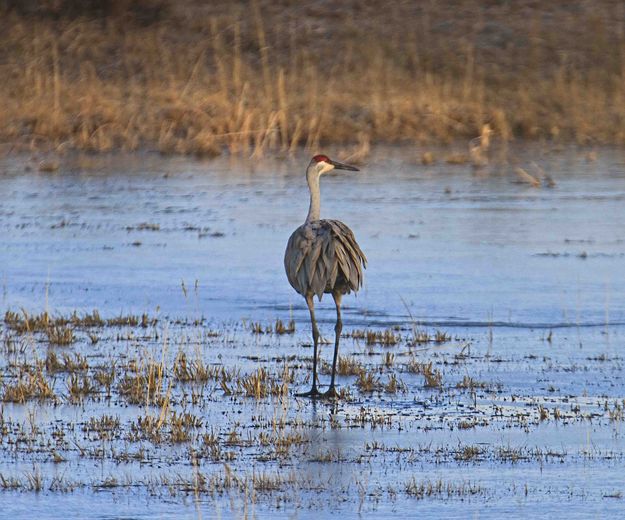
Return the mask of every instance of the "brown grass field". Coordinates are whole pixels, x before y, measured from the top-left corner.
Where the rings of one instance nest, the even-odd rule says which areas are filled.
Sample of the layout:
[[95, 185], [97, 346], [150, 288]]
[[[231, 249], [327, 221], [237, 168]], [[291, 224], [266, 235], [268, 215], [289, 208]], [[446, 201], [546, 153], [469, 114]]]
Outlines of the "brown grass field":
[[0, 141], [7, 150], [101, 151], [146, 149], [170, 153], [206, 155], [284, 153], [303, 146], [314, 150], [325, 144], [358, 144], [362, 149], [377, 143], [443, 143], [476, 137], [485, 122], [494, 130], [493, 138], [505, 141], [520, 138], [591, 144], [625, 144], [625, 5], [617, 0], [588, 1], [486, 0], [403, 2], [348, 0], [344, 2], [269, 0], [236, 1], [94, 0], [0, 0]]

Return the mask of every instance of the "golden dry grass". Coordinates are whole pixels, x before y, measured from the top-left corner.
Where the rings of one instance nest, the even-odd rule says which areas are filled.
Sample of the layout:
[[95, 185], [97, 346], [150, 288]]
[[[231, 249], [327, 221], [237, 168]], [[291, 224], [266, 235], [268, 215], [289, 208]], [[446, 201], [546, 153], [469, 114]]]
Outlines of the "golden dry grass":
[[[224, 152], [258, 156], [267, 151], [286, 153], [302, 146], [315, 149], [325, 144], [359, 143], [358, 156], [373, 143], [438, 142], [477, 137], [488, 122], [494, 139], [543, 138], [590, 143], [625, 143], [625, 8], [618, 0], [557, 2], [518, 1], [394, 2], [350, 0], [332, 5], [318, 2], [222, 1], [204, 3], [194, 0], [155, 3], [148, 0], [109, 0], [111, 11], [24, 9], [6, 8], [16, 2], [5, 2], [0, 20], [0, 141], [15, 148], [95, 151], [153, 149], [166, 153], [218, 154]], [[147, 21], [130, 15], [148, 7], [158, 14]], [[66, 0], [41, 5], [80, 4]]]

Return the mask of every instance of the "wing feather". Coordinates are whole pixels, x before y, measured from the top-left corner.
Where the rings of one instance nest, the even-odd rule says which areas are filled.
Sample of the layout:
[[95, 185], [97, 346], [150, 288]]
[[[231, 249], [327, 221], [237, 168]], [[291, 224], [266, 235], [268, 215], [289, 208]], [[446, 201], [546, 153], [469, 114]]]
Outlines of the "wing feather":
[[290, 283], [301, 295], [316, 294], [320, 300], [324, 292], [333, 292], [337, 290], [344, 293], [358, 290], [363, 284], [363, 268], [366, 268], [367, 260], [349, 227], [337, 220], [322, 220], [302, 225], [294, 231], [288, 241], [284, 259], [285, 270]]

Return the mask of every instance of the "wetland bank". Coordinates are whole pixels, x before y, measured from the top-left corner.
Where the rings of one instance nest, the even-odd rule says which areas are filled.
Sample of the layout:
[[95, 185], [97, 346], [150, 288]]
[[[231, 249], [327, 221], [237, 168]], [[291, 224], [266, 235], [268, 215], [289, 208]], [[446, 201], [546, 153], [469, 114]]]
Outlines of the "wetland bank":
[[[313, 402], [293, 396], [309, 385], [311, 349], [307, 309], [283, 278], [282, 253], [293, 223], [304, 219], [307, 197], [301, 172], [306, 157], [250, 162], [226, 157], [207, 162], [151, 155], [66, 157], [57, 172], [40, 172], [31, 157], [16, 155], [2, 159], [0, 276], [1, 280], [0, 479], [4, 515], [51, 517], [170, 517], [320, 517], [339, 511], [345, 515], [437, 514], [447, 517], [521, 515], [556, 517], [618, 516], [623, 510], [625, 443], [621, 432], [625, 411], [623, 356], [625, 317], [624, 153], [616, 148], [558, 149], [524, 143], [511, 152], [523, 168], [535, 161], [554, 181], [555, 187], [532, 187], [502, 164], [478, 170], [443, 160], [423, 166], [418, 149], [377, 147], [360, 175], [326, 179], [322, 214], [349, 221], [370, 261], [363, 291], [346, 303], [338, 381], [342, 399], [335, 403]], [[323, 337], [332, 340], [334, 311], [325, 298], [317, 311]], [[327, 384], [332, 344], [321, 347], [321, 384]]]

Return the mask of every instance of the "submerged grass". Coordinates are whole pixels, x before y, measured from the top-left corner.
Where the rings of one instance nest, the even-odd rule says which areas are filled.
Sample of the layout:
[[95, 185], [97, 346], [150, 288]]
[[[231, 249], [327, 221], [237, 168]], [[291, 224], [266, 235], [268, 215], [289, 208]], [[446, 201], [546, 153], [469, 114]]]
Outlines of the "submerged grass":
[[427, 388], [433, 388], [440, 389], [443, 385], [443, 374], [437, 369], [433, 369], [433, 363], [419, 362], [413, 358], [407, 365], [408, 372], [423, 375], [425, 381], [424, 386]]
[[[494, 482], [491, 473], [515, 464], [547, 466], [584, 467], [590, 460], [613, 465], [624, 458], [622, 445], [581, 446], [568, 453], [557, 438], [555, 447], [526, 445], [528, 428], [565, 428], [582, 424], [614, 432], [623, 420], [625, 403], [621, 397], [591, 396], [553, 389], [546, 398], [544, 387], [560, 378], [562, 365], [555, 360], [513, 353], [503, 361], [525, 362], [542, 381], [522, 388], [513, 383], [487, 383], [468, 374], [489, 373], [489, 379], [507, 381], [511, 363], [495, 363], [478, 344], [470, 355], [459, 355], [456, 348], [413, 348], [413, 335], [402, 335], [397, 346], [389, 349], [383, 341], [365, 345], [367, 330], [346, 333], [338, 361], [339, 401], [288, 399], [310, 376], [310, 365], [303, 355], [293, 355], [292, 348], [304, 335], [292, 339], [277, 336], [273, 320], [271, 334], [259, 338], [252, 327], [229, 324], [220, 334], [206, 333], [204, 321], [162, 317], [153, 334], [145, 334], [141, 319], [133, 320], [132, 341], [105, 329], [96, 329], [103, 339], [95, 345], [80, 340], [61, 349], [41, 340], [51, 324], [83, 331], [87, 326], [48, 316], [23, 320], [25, 312], [0, 324], [0, 332], [24, 342], [25, 348], [7, 348], [0, 367], [0, 438], [6, 457], [0, 465], [0, 491], [37, 493], [110, 490], [116, 498], [125, 490], [135, 497], [214, 501], [219, 504], [241, 498], [274, 510], [296, 503], [309, 509], [336, 498], [346, 505], [376, 509], [382, 500], [439, 500], [447, 502], [521, 497], [529, 488], [515, 485], [516, 473]], [[581, 370], [589, 365], [618, 374], [622, 360], [619, 356], [583, 354], [575, 371], [583, 379], [572, 387], [593, 389], [595, 374]], [[476, 480], [427, 477], [448, 470], [482, 475]], [[550, 483], [536, 498], [571, 491], [567, 481], [560, 487]], [[519, 442], [500, 444], [487, 438], [516, 431]], [[470, 402], [468, 393], [487, 394], [482, 403]], [[108, 468], [96, 476], [89, 469], [95, 464]], [[321, 362], [321, 372], [330, 372], [330, 364]], [[326, 476], [340, 474], [348, 478], [339, 481]], [[615, 497], [616, 490], [608, 489], [602, 495]], [[540, 480], [529, 480], [530, 489]], [[328, 376], [319, 379], [324, 388]]]
[[[277, 4], [265, 0], [203, 3], [198, 1], [148, 3], [113, 2], [117, 9], [96, 8], [97, 2], [41, 1], [36, 9], [28, 2], [5, 1], [0, 7], [1, 141], [34, 149], [107, 151], [117, 149], [134, 150], [146, 147], [166, 153], [216, 155], [226, 151], [259, 157], [267, 150], [289, 152], [300, 146], [314, 149], [328, 143], [356, 145], [349, 155], [356, 161], [365, 159], [371, 143], [441, 141], [480, 136], [486, 123], [494, 138], [506, 141], [515, 137], [617, 143], [625, 143], [625, 34], [622, 30], [623, 5], [620, 1], [548, 3], [464, 1], [460, 6], [450, 0], [433, 3], [408, 2], [381, 9], [382, 2], [344, 2], [325, 9], [315, 5]], [[57, 165], [41, 164], [42, 171], [55, 171]], [[461, 162], [475, 161], [474, 154], [462, 155]]]
[[41, 370], [24, 371], [13, 381], [4, 381], [1, 402], [24, 403], [31, 400], [37, 400], [54, 399], [55, 395], [54, 390], [54, 383], [44, 376]]
[[437, 480], [432, 480], [426, 479], [418, 480], [413, 476], [405, 485], [405, 492], [410, 496], [417, 499], [423, 499], [429, 497], [440, 496], [449, 498], [456, 497], [463, 497], [485, 493], [480, 485], [476, 483], [468, 481], [454, 482], [445, 482], [441, 479]]
[[[66, 316], [60, 315], [54, 316], [46, 311], [38, 314], [32, 314], [23, 309], [19, 312], [9, 310], [5, 312], [4, 322], [7, 327], [19, 334], [44, 332], [47, 336], [49, 341], [54, 344], [70, 344], [75, 340], [73, 332], [75, 328], [86, 329], [108, 327], [121, 327], [125, 326], [134, 327], [140, 326], [144, 328], [155, 325], [157, 320], [146, 315], [121, 315], [106, 319], [102, 318], [97, 310], [80, 315], [76, 312]], [[90, 338], [93, 344], [97, 343], [97, 339]]]

